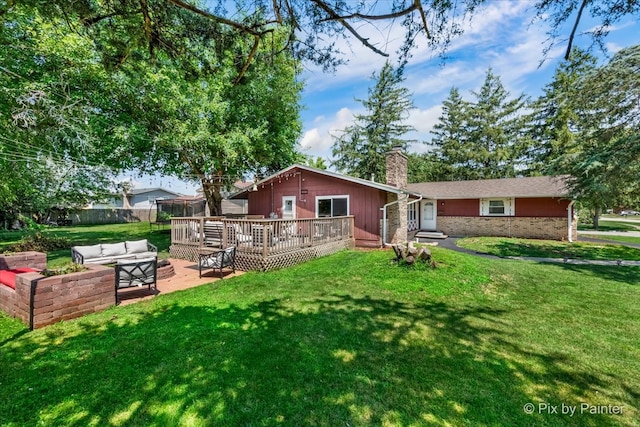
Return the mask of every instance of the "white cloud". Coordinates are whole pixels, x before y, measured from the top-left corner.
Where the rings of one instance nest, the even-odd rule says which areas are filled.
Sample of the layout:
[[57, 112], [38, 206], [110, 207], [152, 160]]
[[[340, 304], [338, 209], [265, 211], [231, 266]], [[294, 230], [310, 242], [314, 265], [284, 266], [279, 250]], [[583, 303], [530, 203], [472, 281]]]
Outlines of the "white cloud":
[[331, 148], [334, 142], [332, 136], [337, 134], [342, 130], [353, 123], [354, 113], [351, 109], [344, 107], [337, 111], [332, 118], [327, 120], [324, 116], [318, 116], [313, 121], [314, 127], [305, 132], [300, 143], [303, 152], [308, 155], [317, 156], [327, 159], [331, 159]]

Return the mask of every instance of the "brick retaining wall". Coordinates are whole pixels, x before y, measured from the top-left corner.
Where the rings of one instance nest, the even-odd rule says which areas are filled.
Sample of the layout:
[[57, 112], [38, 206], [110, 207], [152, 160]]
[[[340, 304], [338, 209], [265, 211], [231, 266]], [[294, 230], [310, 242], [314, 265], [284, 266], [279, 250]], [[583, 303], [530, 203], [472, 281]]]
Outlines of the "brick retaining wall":
[[[15, 290], [0, 284], [0, 308], [8, 314], [21, 320], [32, 329], [39, 328], [63, 320], [73, 319], [94, 312], [101, 311], [115, 304], [115, 273], [113, 268], [100, 265], [86, 265], [87, 271], [46, 277], [38, 273], [24, 273], [16, 276]], [[39, 261], [43, 255], [46, 263], [46, 254], [34, 253]], [[34, 265], [22, 264], [13, 267], [22, 267]], [[28, 253], [18, 254], [29, 258]], [[29, 263], [29, 259], [21, 261]]]
[[[485, 236], [530, 238], [560, 240], [567, 240], [568, 232], [567, 218], [551, 217], [450, 217], [438, 216], [437, 221], [437, 228], [444, 233], [453, 236]], [[572, 226], [572, 237], [575, 242], [577, 238], [577, 228], [575, 219]]]

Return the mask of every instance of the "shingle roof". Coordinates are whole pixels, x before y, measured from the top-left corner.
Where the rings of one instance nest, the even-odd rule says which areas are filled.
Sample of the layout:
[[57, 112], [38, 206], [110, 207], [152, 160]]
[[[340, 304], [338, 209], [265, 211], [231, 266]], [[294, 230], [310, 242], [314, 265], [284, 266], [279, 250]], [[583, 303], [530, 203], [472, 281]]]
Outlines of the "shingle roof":
[[478, 180], [464, 181], [430, 182], [408, 184], [408, 191], [419, 193], [428, 198], [443, 199], [466, 199], [500, 197], [518, 197], [522, 198], [543, 197], [569, 197], [569, 192], [565, 182], [565, 178], [560, 176], [555, 177], [546, 176], [534, 177]]
[[[319, 169], [304, 165], [294, 164], [266, 178], [256, 182], [256, 186], [266, 183], [280, 175], [281, 175], [295, 168], [302, 170], [313, 172], [319, 174], [328, 176], [359, 184], [366, 186], [393, 193], [398, 194], [406, 193], [407, 191], [396, 187], [359, 178], [353, 177], [335, 172]], [[235, 193], [229, 196], [229, 199], [243, 198], [250, 190], [250, 188], [246, 188]]]

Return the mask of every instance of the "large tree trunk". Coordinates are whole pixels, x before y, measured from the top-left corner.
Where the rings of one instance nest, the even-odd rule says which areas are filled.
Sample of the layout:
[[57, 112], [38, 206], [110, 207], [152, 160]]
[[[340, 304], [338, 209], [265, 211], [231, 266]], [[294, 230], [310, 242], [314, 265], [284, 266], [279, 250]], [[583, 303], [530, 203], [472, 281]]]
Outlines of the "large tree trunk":
[[221, 180], [214, 177], [215, 178], [202, 178], [201, 181], [202, 185], [203, 193], [207, 201], [207, 205], [209, 206], [209, 212], [211, 216], [222, 216], [222, 209]]

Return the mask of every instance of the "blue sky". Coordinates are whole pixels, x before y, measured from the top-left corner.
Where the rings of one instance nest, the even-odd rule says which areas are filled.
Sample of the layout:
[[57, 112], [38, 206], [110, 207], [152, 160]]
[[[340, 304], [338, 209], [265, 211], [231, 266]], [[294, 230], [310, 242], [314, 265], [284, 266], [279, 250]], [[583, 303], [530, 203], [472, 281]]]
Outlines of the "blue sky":
[[[471, 91], [479, 89], [490, 66], [514, 98], [522, 93], [537, 98], [544, 86], [549, 82], [566, 49], [566, 39], [557, 39], [545, 57], [544, 50], [549, 47], [547, 27], [543, 21], [531, 23], [533, 2], [500, 0], [490, 2], [477, 13], [471, 21], [464, 24], [465, 33], [453, 41], [444, 60], [427, 47], [424, 40], [415, 52], [406, 69], [404, 86], [412, 92], [416, 109], [411, 112], [408, 121], [417, 131], [408, 137], [419, 141], [410, 147], [411, 152], [425, 152], [429, 147], [422, 142], [430, 139], [430, 132], [441, 113], [441, 105], [448, 95], [452, 86], [456, 86], [464, 98], [471, 98]], [[305, 154], [323, 157], [328, 165], [331, 159], [332, 136], [352, 123], [354, 114], [364, 112], [358, 99], [367, 99], [367, 89], [375, 83], [371, 78], [372, 73], [380, 70], [386, 59], [351, 41], [351, 47], [345, 42], [339, 45], [349, 63], [328, 74], [308, 65], [303, 75], [305, 86], [302, 98], [303, 135], [299, 143]], [[640, 26], [637, 19], [628, 18], [611, 28], [606, 41], [609, 56], [624, 47], [640, 44]], [[399, 26], [387, 25], [374, 31], [371, 27], [361, 27], [362, 31], [391, 54], [390, 60], [393, 64], [395, 48], [402, 40], [402, 30]], [[188, 195], [194, 195], [198, 185], [178, 181], [169, 177], [132, 176], [136, 188], [161, 186]], [[586, 17], [580, 25], [574, 45], [587, 49], [592, 43], [587, 33], [595, 24]], [[562, 33], [566, 38], [571, 31], [568, 25]], [[594, 49], [593, 53], [606, 59], [601, 52]]]

